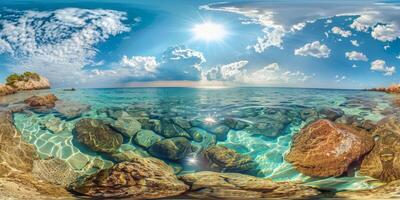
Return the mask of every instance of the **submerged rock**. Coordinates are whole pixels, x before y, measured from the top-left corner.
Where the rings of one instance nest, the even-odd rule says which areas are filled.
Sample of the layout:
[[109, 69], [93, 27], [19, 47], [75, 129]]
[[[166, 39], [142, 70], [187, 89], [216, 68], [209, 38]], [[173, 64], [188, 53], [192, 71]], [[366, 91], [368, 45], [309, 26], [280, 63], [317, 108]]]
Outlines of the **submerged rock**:
[[135, 118], [131, 117], [121, 117], [112, 123], [112, 127], [123, 134], [124, 135], [128, 137], [132, 137], [135, 136], [136, 133], [141, 130], [141, 123], [136, 120]]
[[390, 117], [384, 119], [379, 122], [377, 127], [373, 133], [374, 138], [376, 139], [374, 147], [370, 153], [366, 156], [361, 165], [360, 174], [370, 176], [379, 179], [383, 181], [388, 182], [400, 179], [400, 124], [399, 120], [395, 117]]
[[62, 120], [58, 118], [53, 116], [40, 124], [42, 127], [42, 128], [46, 129], [55, 134], [57, 134], [65, 130], [66, 128], [66, 127]]
[[191, 128], [191, 126], [190, 122], [182, 117], [175, 117], [173, 118], [172, 119], [173, 123], [179, 126], [184, 129], [186, 129], [186, 130]]
[[112, 153], [116, 151], [122, 143], [123, 139], [121, 135], [112, 129], [106, 124], [102, 120], [92, 119], [85, 118], [87, 119], [82, 119], [77, 122], [75, 126], [75, 130], [76, 134], [75, 135], [78, 141], [83, 144], [90, 148], [91, 150], [96, 151], [108, 153]]
[[55, 106], [55, 102], [58, 100], [56, 96], [53, 94], [47, 94], [49, 95], [39, 96], [33, 96], [25, 100], [24, 102], [31, 107], [41, 107], [52, 108]]
[[396, 180], [389, 183], [385, 185], [380, 186], [376, 188], [367, 190], [346, 191], [336, 193], [334, 197], [332, 198], [345, 199], [369, 199], [373, 200], [378, 199], [398, 199], [400, 190], [400, 180]]
[[323, 115], [328, 119], [332, 121], [334, 121], [339, 118], [343, 116], [344, 115], [344, 111], [339, 108], [334, 108], [324, 107], [319, 110], [319, 113]]
[[224, 146], [216, 145], [208, 148], [202, 153], [207, 164], [208, 170], [227, 172], [244, 172], [254, 170], [257, 166], [256, 162], [249, 156], [240, 154], [235, 151]]
[[179, 160], [185, 158], [187, 154], [191, 152], [191, 146], [190, 141], [183, 137], [174, 137], [176, 138], [171, 138], [162, 140], [153, 144], [148, 150], [150, 154], [156, 157], [164, 159], [175, 160]]
[[57, 158], [50, 158], [52, 159], [42, 160], [35, 160], [33, 164], [33, 168], [32, 173], [39, 178], [47, 181], [50, 183], [60, 185], [64, 187], [66, 187], [77, 180], [80, 175], [80, 174], [74, 171], [67, 162]]
[[161, 132], [160, 130], [159, 134], [167, 138], [180, 137], [185, 137], [189, 139], [190, 139], [190, 136], [184, 129], [177, 125], [173, 123], [174, 122], [170, 119], [169, 119], [166, 118], [161, 120]]
[[83, 113], [89, 111], [91, 106], [82, 104], [75, 102], [61, 101], [57, 101], [55, 106], [55, 110], [64, 118], [69, 119], [74, 119], [79, 117], [82, 116]]
[[263, 199], [282, 198], [299, 199], [315, 197], [320, 194], [320, 192], [310, 187], [300, 185], [295, 183], [285, 182], [274, 182], [269, 179], [259, 178], [237, 173], [222, 173], [203, 171], [184, 175], [179, 177], [184, 183], [190, 186], [190, 190], [185, 194], [188, 196], [201, 199]]
[[131, 197], [137, 199], [151, 199], [160, 198], [179, 195], [187, 191], [189, 187], [177, 179], [172, 168], [160, 160], [153, 158], [143, 158], [137, 157], [128, 162], [123, 162], [115, 165], [109, 169], [102, 170], [95, 174], [88, 177], [81, 183], [71, 188], [78, 193], [94, 197], [112, 198]]
[[341, 124], [336, 124], [328, 120], [319, 120], [303, 128], [299, 133], [294, 136], [292, 146], [290, 152], [286, 155], [285, 159], [292, 164], [302, 173], [309, 176], [325, 177], [334, 176], [338, 176], [344, 173], [352, 162], [357, 160], [372, 149], [373, 145], [373, 141], [366, 131], [354, 128], [350, 126]]
[[134, 139], [135, 143], [145, 148], [149, 148], [151, 146], [155, 143], [160, 141], [164, 138], [156, 134], [153, 131], [149, 130], [140, 130], [136, 135]]

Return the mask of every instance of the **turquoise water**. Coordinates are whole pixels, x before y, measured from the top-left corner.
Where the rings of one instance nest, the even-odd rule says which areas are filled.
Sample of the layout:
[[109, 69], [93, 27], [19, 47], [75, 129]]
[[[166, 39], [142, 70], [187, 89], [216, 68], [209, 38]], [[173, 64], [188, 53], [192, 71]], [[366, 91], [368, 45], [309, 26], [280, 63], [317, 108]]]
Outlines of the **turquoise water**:
[[[74, 91], [51, 90], [63, 103], [65, 108], [80, 108], [83, 114], [76, 118], [66, 118], [56, 109], [44, 112], [28, 111], [14, 114], [15, 124], [22, 134], [24, 139], [36, 146], [41, 158], [56, 157], [65, 160], [77, 171], [92, 173], [99, 169], [105, 168], [113, 165], [114, 160], [103, 154], [88, 150], [73, 140], [73, 130], [76, 122], [82, 118], [97, 118], [111, 123], [115, 120], [107, 114], [107, 110], [122, 110], [134, 117], [144, 117], [152, 119], [157, 119], [165, 117], [181, 117], [188, 120], [201, 120], [208, 119], [217, 122], [227, 118], [233, 118], [249, 125], [244, 130], [229, 129], [226, 140], [216, 142], [240, 153], [249, 155], [256, 161], [258, 171], [257, 176], [271, 178], [277, 181], [301, 181], [306, 184], [328, 189], [349, 190], [371, 188], [380, 184], [371, 178], [358, 175], [357, 170], [353, 175], [334, 178], [318, 179], [305, 176], [298, 172], [288, 163], [283, 158], [290, 148], [292, 136], [308, 123], [316, 119], [325, 117], [317, 112], [324, 107], [340, 109], [348, 116], [356, 116], [360, 121], [367, 120], [377, 121], [384, 117], [393, 107], [392, 102], [394, 97], [383, 93], [349, 90], [296, 89], [288, 88], [233, 88], [211, 89], [177, 88], [131, 88], [129, 89], [81, 89]], [[118, 151], [122, 152], [132, 150], [146, 154], [146, 150], [138, 146], [128, 138], [124, 138], [124, 143]], [[183, 169], [182, 173], [196, 170], [196, 166], [185, 160], [177, 162], [168, 162], [174, 167], [178, 166]], [[213, 134], [202, 129], [204, 138]], [[208, 142], [198, 143], [191, 141], [196, 145], [205, 146]]]

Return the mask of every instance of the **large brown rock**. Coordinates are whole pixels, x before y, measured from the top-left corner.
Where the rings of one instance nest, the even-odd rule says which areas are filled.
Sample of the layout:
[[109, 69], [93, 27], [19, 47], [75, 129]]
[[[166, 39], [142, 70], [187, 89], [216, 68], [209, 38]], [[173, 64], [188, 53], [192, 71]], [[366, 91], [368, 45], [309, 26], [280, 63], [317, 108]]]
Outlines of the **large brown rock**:
[[370, 137], [366, 131], [342, 124], [336, 124], [328, 120], [319, 120], [302, 129], [298, 134], [294, 136], [292, 146], [290, 152], [286, 155], [285, 159], [292, 164], [302, 173], [309, 176], [325, 177], [334, 176], [338, 176], [344, 173], [352, 162], [359, 160], [362, 156], [371, 150], [374, 144], [372, 137]]
[[184, 183], [190, 186], [190, 190], [185, 194], [188, 196], [203, 199], [238, 199], [283, 198], [296, 198], [296, 199], [309, 197], [313, 197], [319, 195], [318, 191], [309, 187], [296, 184], [297, 183], [283, 182], [274, 182], [269, 179], [264, 179], [237, 173], [223, 173], [204, 171], [184, 175], [179, 177]]
[[379, 122], [377, 128], [374, 130], [373, 135], [376, 140], [375, 145], [372, 151], [366, 156], [361, 165], [360, 174], [367, 175], [381, 180], [387, 182], [400, 179], [400, 122], [398, 118], [394, 117], [389, 117], [384, 119]]
[[11, 112], [0, 112], [0, 176], [4, 176], [12, 171], [29, 172], [32, 170], [33, 165], [33, 161], [38, 158], [36, 151], [34, 146], [23, 141], [20, 134], [17, 130], [13, 124], [11, 120]]
[[107, 153], [111, 153], [115, 152], [119, 148], [123, 141], [123, 137], [117, 132], [112, 129], [104, 122], [100, 120], [96, 119], [90, 119], [86, 118], [78, 121], [75, 126], [75, 135], [78, 141], [92, 150], [95, 151]]
[[49, 95], [39, 96], [33, 96], [25, 100], [24, 102], [31, 107], [41, 107], [52, 108], [55, 106], [55, 102], [58, 100], [56, 96], [53, 94], [47, 94]]
[[187, 191], [189, 187], [182, 182], [178, 180], [174, 173], [173, 169], [162, 161], [154, 158], [141, 158], [137, 156], [129, 162], [124, 162], [116, 164], [112, 168], [99, 171], [99, 172], [87, 178], [81, 183], [71, 188], [75, 191], [82, 194], [94, 197], [116, 198], [127, 197], [131, 197], [135, 199], [149, 199], [160, 198], [178, 195]]
[[249, 156], [240, 154], [235, 151], [224, 146], [219, 145], [215, 145], [207, 148], [202, 154], [205, 160], [201, 163], [208, 163], [208, 170], [216, 171], [231, 172], [245, 172], [256, 168], [257, 166], [253, 159]]

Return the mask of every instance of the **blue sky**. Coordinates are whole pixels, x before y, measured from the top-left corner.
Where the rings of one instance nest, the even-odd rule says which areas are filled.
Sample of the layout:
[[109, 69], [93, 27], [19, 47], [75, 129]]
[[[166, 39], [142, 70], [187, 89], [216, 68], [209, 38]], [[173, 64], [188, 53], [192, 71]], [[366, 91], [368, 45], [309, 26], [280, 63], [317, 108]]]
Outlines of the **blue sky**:
[[4, 80], [7, 75], [14, 72], [35, 71], [47, 76], [55, 87], [111, 87], [168, 85], [207, 86], [273, 86], [339, 88], [365, 88], [388, 85], [399, 82], [400, 64], [400, 1], [295, 1], [202, 1], [173, 0], [165, 1], [157, 0], [117, 1], [56, 1], [0, 1], [0, 58], [1, 64], [0, 79]]

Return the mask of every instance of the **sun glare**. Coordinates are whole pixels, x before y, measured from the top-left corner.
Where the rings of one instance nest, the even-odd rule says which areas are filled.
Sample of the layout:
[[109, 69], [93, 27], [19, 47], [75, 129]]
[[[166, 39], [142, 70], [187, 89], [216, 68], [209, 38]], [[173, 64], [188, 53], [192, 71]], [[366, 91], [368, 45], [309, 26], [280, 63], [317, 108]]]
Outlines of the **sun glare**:
[[203, 22], [205, 23], [195, 25], [195, 26], [192, 30], [192, 31], [194, 34], [195, 39], [199, 40], [212, 41], [221, 40], [226, 36], [227, 32], [224, 26], [220, 24], [218, 24], [211, 22]]

